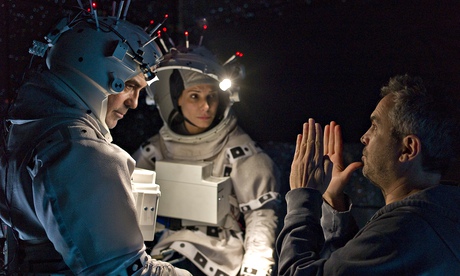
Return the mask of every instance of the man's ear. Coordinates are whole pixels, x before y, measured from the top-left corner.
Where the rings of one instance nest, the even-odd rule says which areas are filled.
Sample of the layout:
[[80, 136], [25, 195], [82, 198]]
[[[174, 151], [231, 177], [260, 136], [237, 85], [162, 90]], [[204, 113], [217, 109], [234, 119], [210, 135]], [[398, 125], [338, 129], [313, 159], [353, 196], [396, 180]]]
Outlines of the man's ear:
[[402, 141], [402, 151], [399, 160], [402, 161], [408, 161], [412, 160], [418, 156], [421, 155], [421, 142], [418, 136], [414, 135], [411, 134], [404, 137]]

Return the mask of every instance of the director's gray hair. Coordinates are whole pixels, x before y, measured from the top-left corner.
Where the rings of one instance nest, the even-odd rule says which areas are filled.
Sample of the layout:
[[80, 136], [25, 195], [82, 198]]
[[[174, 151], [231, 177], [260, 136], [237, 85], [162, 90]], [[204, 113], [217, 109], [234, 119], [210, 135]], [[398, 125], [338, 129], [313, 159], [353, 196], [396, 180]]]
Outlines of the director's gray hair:
[[420, 77], [412, 77], [406, 74], [396, 76], [390, 79], [387, 85], [381, 88], [381, 96], [384, 97], [389, 94], [393, 95], [394, 107], [388, 113], [393, 129], [392, 134], [394, 138], [399, 140], [410, 134], [416, 135], [421, 140], [422, 146], [422, 163], [425, 171], [430, 171], [444, 173], [447, 169], [452, 159], [457, 158], [458, 152], [459, 130], [460, 127], [458, 115], [458, 107], [450, 103], [441, 93], [436, 93], [444, 91], [428, 91]]

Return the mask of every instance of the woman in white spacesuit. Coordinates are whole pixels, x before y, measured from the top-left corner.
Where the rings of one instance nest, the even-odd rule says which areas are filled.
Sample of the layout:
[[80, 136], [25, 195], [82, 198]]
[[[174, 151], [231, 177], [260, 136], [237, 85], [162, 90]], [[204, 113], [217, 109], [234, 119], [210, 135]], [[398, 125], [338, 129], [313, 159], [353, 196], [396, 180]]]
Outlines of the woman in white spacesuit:
[[[233, 102], [238, 100], [238, 89], [235, 83], [242, 74], [242, 67], [236, 63], [220, 64], [210, 51], [201, 46], [196, 48], [173, 49], [167, 54], [157, 70], [159, 81], [154, 83], [150, 88], [164, 124], [159, 133], [146, 141], [133, 155], [138, 167], [155, 170], [155, 163], [160, 160], [177, 161], [213, 162], [212, 175], [218, 177], [230, 177], [232, 185], [231, 191], [230, 210], [221, 226], [201, 224], [192, 226], [181, 224], [181, 219], [163, 218], [159, 219], [166, 227], [151, 254], [156, 255], [165, 249], [172, 248], [186, 259], [175, 266], [186, 268], [195, 275], [270, 275], [274, 264], [274, 242], [278, 223], [277, 210], [279, 203], [278, 170], [274, 163], [237, 124], [237, 119], [230, 108]], [[233, 86], [229, 87], [229, 80], [233, 82]]]

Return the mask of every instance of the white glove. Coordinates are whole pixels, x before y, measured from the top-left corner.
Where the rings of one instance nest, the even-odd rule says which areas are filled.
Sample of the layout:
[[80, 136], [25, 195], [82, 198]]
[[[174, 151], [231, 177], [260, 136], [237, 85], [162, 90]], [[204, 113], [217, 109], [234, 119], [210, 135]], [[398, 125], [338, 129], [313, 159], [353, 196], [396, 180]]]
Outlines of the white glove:
[[154, 259], [150, 259], [144, 266], [144, 268], [139, 275], [165, 276], [193, 276], [189, 271], [175, 267], [169, 263], [160, 261]]

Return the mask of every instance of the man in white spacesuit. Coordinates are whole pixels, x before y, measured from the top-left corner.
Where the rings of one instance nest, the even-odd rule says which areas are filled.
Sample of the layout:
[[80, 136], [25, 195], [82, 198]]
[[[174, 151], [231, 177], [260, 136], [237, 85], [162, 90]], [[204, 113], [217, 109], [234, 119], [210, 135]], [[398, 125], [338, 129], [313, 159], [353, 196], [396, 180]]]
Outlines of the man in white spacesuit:
[[129, 109], [136, 108], [139, 93], [154, 77], [152, 70], [162, 55], [155, 43], [146, 43], [152, 38], [139, 27], [118, 18], [111, 17], [99, 18], [95, 15], [87, 12], [82, 8], [82, 12], [71, 20], [66, 18], [60, 21], [47, 37], [47, 44], [35, 42], [31, 53], [46, 57], [47, 67], [33, 76], [19, 89], [17, 97], [2, 125], [0, 184], [0, 215], [2, 222], [11, 229], [8, 241], [9, 254], [7, 262], [2, 268], [10, 275], [191, 275], [187, 271], [175, 268], [170, 264], [152, 259], [146, 252], [143, 238], [138, 225], [131, 188], [131, 177], [135, 163], [128, 153], [111, 143], [110, 131]]
[[[237, 124], [237, 120], [230, 107], [234, 101], [238, 100], [235, 82], [241, 77], [242, 67], [235, 62], [220, 64], [214, 55], [203, 46], [180, 49], [172, 49], [167, 55], [156, 71], [160, 80], [150, 87], [164, 124], [159, 133], [146, 141], [133, 155], [139, 168], [155, 169], [156, 162], [160, 160], [191, 162], [213, 162], [212, 175], [216, 177], [231, 177], [231, 207], [221, 226], [201, 224], [192, 226], [181, 224], [181, 219], [164, 218], [160, 221], [167, 227], [150, 254], [155, 255], [168, 248], [174, 248], [185, 260], [174, 265], [188, 269], [195, 275], [270, 275], [274, 264], [274, 243], [278, 221], [277, 209], [279, 205], [278, 169], [271, 159]], [[233, 81], [231, 87], [223, 87], [229, 80]], [[183, 244], [192, 244], [188, 248]]]

